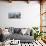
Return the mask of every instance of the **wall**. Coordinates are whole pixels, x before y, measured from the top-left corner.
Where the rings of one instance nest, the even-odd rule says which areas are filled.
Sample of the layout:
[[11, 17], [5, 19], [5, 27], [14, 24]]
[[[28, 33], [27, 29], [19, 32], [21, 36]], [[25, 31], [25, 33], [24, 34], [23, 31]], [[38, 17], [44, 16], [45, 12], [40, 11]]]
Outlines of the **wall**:
[[[28, 5], [27, 3], [23, 1], [24, 2], [20, 1], [16, 2], [18, 1], [12, 1], [14, 2], [10, 3], [3, 1], [5, 2], [1, 1], [0, 2], [0, 27], [12, 27], [10, 26], [15, 27], [30, 27], [31, 28], [33, 26], [40, 26], [40, 5], [36, 0], [35, 2], [31, 1]], [[11, 12], [15, 12], [13, 13], [20, 12], [21, 12], [21, 19], [9, 19], [8, 17], [8, 13]]]

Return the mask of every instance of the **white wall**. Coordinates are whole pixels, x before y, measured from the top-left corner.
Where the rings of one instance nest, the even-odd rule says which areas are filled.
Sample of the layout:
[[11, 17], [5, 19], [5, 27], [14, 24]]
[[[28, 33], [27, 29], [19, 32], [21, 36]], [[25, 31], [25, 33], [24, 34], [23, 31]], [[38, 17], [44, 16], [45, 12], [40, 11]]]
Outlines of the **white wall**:
[[[15, 1], [11, 2], [13, 3], [4, 2], [0, 1], [0, 27], [12, 27], [10, 26], [15, 27], [29, 27], [36, 26], [40, 26], [40, 4], [39, 3], [34, 1], [35, 2], [31, 1], [28, 5], [26, 2], [17, 1], [19, 2]], [[8, 14], [9, 12], [13, 12], [16, 13], [17, 12], [21, 12], [21, 19], [8, 19]]]

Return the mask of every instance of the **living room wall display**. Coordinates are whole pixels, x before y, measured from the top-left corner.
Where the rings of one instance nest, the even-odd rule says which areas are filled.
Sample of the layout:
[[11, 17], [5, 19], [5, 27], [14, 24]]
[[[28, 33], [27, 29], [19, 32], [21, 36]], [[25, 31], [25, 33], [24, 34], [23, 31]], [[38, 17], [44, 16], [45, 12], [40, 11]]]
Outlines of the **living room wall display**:
[[8, 13], [8, 18], [11, 19], [20, 19], [21, 17], [21, 13], [19, 12], [15, 12], [17, 13]]

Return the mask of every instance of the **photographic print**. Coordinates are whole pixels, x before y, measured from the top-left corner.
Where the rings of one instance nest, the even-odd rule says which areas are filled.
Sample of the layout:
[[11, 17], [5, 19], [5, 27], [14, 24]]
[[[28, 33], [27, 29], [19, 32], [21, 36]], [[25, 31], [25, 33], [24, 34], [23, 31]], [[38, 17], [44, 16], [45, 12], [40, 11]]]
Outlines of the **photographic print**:
[[8, 13], [8, 18], [11, 19], [20, 19], [21, 17], [21, 13], [20, 12], [17, 12], [13, 13]]

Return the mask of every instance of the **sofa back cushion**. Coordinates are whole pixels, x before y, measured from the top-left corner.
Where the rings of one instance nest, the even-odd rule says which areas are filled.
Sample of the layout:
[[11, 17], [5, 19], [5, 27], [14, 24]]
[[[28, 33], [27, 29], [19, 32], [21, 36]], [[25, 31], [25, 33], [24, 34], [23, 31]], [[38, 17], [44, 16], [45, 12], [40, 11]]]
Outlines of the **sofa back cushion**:
[[14, 33], [20, 33], [21, 29], [22, 28], [14, 28]]
[[12, 33], [13, 35], [14, 33], [14, 27], [9, 27], [8, 32]]
[[24, 36], [25, 33], [26, 35], [27, 29], [22, 29], [21, 32]]

